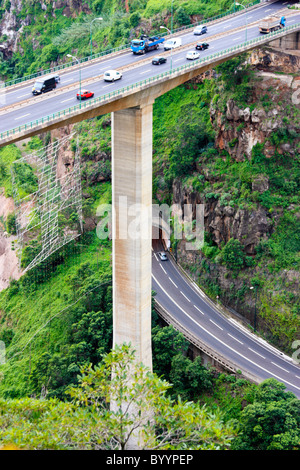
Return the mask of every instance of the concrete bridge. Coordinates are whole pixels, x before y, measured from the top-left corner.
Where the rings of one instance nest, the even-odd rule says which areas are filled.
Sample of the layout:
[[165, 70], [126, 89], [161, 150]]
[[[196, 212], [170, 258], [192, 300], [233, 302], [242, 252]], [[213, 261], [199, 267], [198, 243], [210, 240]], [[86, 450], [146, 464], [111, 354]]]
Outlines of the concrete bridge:
[[[152, 368], [151, 335], [151, 301], [152, 233], [151, 218], [152, 196], [152, 122], [153, 102], [161, 95], [229, 59], [242, 53], [275, 41], [283, 48], [291, 44], [299, 49], [300, 14], [295, 16], [296, 21], [282, 30], [266, 35], [257, 36], [257, 23], [247, 23], [248, 40], [244, 42], [244, 37], [233, 46], [210, 53], [193, 62], [182, 65], [138, 81], [134, 78], [131, 83], [89, 101], [66, 108], [58, 109], [52, 113], [28, 122], [26, 116], [33, 104], [31, 99], [18, 104], [0, 109], [0, 118], [5, 115], [5, 123], [0, 130], [0, 146], [16, 142], [28, 137], [101, 115], [112, 113], [112, 200], [115, 211], [112, 225], [113, 243], [113, 297], [114, 301], [113, 328], [113, 344], [118, 344], [132, 342], [137, 352], [137, 357], [148, 367]], [[125, 198], [127, 207], [144, 207], [141, 216], [141, 224], [144, 228], [142, 237], [119, 236], [124, 227], [128, 227], [134, 220], [137, 214], [125, 218], [124, 203]], [[35, 100], [33, 106], [48, 108], [53, 101], [50, 93]], [[135, 71], [139, 67], [149, 64], [149, 57], [124, 67], [124, 76], [126, 71]], [[13, 128], [9, 127], [9, 115], [15, 116], [23, 123]], [[56, 91], [55, 97], [63, 96], [69, 88], [65, 87]], [[184, 53], [194, 45], [195, 37], [192, 42], [182, 47], [180, 52]], [[99, 80], [99, 76], [88, 81], [88, 86], [93, 86]], [[236, 28], [245, 35], [245, 26]], [[72, 92], [79, 87], [77, 83], [70, 88]], [[223, 37], [224, 33], [215, 35], [217, 40]], [[252, 28], [256, 36], [251, 39]]]

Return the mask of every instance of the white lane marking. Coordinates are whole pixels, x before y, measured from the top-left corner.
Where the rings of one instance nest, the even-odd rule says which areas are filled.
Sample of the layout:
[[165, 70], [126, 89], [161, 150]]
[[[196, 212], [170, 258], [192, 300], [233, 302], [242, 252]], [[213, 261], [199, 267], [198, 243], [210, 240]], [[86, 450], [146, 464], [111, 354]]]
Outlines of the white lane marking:
[[71, 79], [63, 80], [63, 83], [68, 83], [66, 82], [74, 81], [74, 78], [69, 78]]
[[196, 305], [193, 305], [203, 316], [204, 314]]
[[30, 113], [23, 115], [16, 118], [14, 119], [16, 120], [21, 119], [25, 117], [30, 115]]
[[178, 58], [180, 59], [173, 60], [173, 62], [177, 62], [181, 60], [183, 60], [183, 58]]
[[272, 364], [281, 369], [288, 373], [290, 372], [286, 369], [271, 361]]
[[20, 98], [25, 96], [29, 96], [29, 93], [28, 93], [21, 95], [17, 96], [17, 98]]
[[160, 265], [161, 269], [163, 270], [165, 274], [167, 274], [165, 270], [162, 265], [161, 263]]
[[170, 276], [169, 279], [172, 283], [173, 283], [176, 288], [178, 288], [178, 287], [175, 283], [171, 278]]
[[241, 37], [237, 37], [235, 38], [231, 39], [235, 41], [241, 39]]
[[231, 27], [233, 25], [229, 24], [231, 25], [223, 26], [223, 29]]
[[61, 103], [67, 102], [75, 99], [74, 98], [73, 96], [72, 98], [71, 98], [61, 101]]
[[190, 302], [192, 301], [181, 291], [180, 292], [186, 299], [187, 300]]
[[140, 72], [140, 74], [144, 74], [149, 72], [150, 71], [152, 70], [150, 69], [148, 69], [142, 72]]
[[152, 275], [152, 276], [155, 281], [160, 287], [161, 289], [168, 298], [193, 322], [201, 329], [207, 333], [209, 335], [222, 344], [227, 348], [232, 351], [239, 356], [246, 360], [246, 361], [251, 363], [271, 376], [276, 378], [297, 389], [298, 390], [300, 390], [300, 387], [297, 387], [296, 385], [284, 380], [280, 377], [251, 360], [247, 357], [243, 355], [239, 352], [227, 344], [222, 341], [208, 330], [201, 325], [190, 315], [181, 307], [175, 301], [166, 291], [157, 280], [153, 274]]
[[233, 339], [241, 344], [243, 344], [243, 342], [238, 339], [234, 336], [229, 333], [227, 334]]
[[256, 354], [264, 359], [266, 359], [266, 357], [262, 355], [261, 354], [254, 350], [249, 347], [248, 349], [255, 353]]
[[211, 319], [209, 319], [213, 324], [223, 331], [223, 328], [220, 326], [215, 322]]

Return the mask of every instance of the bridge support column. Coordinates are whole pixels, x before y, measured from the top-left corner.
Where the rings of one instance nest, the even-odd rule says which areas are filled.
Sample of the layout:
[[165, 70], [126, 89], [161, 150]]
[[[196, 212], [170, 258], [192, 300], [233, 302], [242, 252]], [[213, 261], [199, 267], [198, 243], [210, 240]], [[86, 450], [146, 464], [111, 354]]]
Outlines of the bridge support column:
[[[151, 329], [151, 269], [152, 217], [152, 113], [153, 103], [118, 111], [112, 113], [112, 164], [113, 224], [112, 228], [113, 240], [113, 347], [130, 342], [136, 351], [136, 359], [152, 370]], [[143, 210], [139, 211], [142, 206]]]

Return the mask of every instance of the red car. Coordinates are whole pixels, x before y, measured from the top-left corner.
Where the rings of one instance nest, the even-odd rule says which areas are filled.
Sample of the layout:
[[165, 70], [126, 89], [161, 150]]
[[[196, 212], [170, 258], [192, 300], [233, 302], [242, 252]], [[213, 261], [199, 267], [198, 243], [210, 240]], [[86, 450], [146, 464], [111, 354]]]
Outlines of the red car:
[[[94, 93], [90, 91], [86, 90], [81, 90], [81, 101], [82, 100], [86, 99], [91, 98], [94, 96]], [[80, 92], [78, 93], [77, 94], [77, 99], [80, 100]]]

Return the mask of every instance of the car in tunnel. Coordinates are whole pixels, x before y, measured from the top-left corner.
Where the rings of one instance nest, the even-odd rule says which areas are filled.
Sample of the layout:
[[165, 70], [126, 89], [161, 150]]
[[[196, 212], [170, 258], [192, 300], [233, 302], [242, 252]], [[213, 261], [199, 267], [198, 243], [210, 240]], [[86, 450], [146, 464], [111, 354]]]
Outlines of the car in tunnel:
[[166, 253], [163, 251], [159, 252], [158, 251], [158, 255], [161, 261], [165, 261], [168, 260]]

